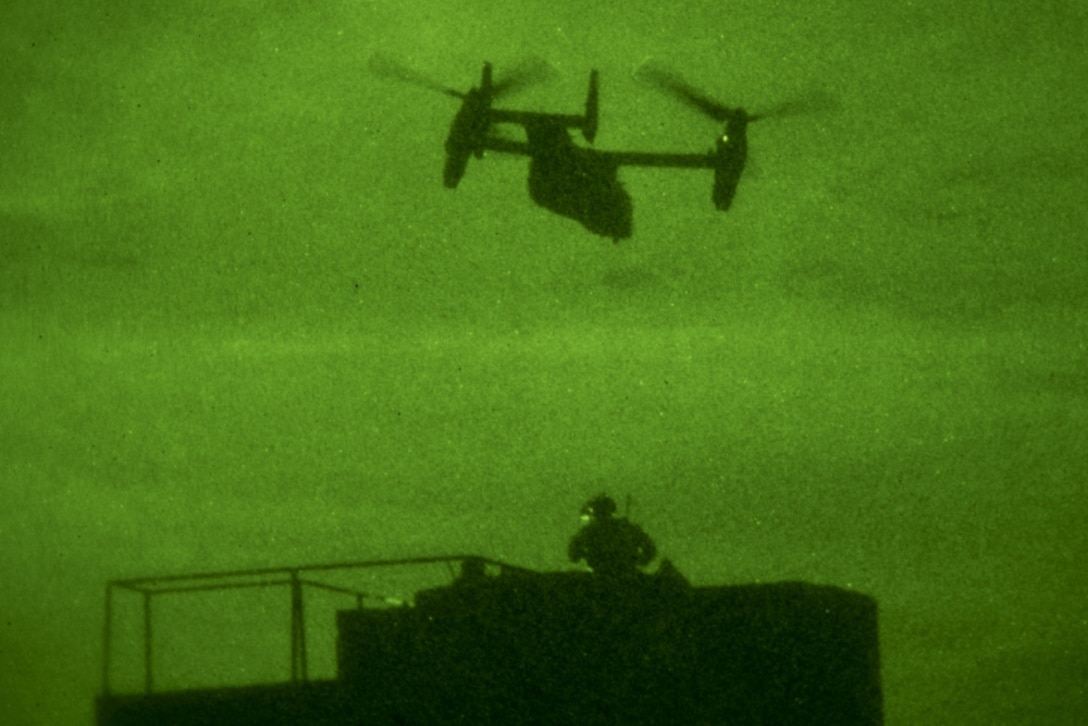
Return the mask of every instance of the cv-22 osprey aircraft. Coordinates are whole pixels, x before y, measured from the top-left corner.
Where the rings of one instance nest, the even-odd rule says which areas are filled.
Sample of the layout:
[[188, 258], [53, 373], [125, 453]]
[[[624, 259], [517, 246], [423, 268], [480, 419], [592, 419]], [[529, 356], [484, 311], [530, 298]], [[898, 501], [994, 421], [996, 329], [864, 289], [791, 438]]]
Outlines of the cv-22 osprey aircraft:
[[[598, 128], [599, 100], [599, 73], [591, 70], [583, 114], [572, 115], [493, 108], [495, 100], [542, 78], [545, 72], [540, 65], [523, 67], [503, 80], [495, 81], [491, 63], [484, 63], [479, 86], [463, 92], [448, 88], [388, 58], [374, 56], [369, 68], [378, 75], [405, 81], [461, 100], [445, 143], [444, 185], [455, 189], [465, 173], [470, 158], [482, 159], [487, 150], [524, 156], [530, 159], [528, 186], [531, 199], [541, 207], [581, 223], [588, 231], [618, 241], [632, 236], [632, 200], [617, 177], [621, 166], [709, 169], [714, 173], [711, 198], [717, 210], [726, 211], [732, 205], [747, 158], [747, 124], [774, 116], [786, 116], [813, 110], [824, 101], [789, 102], [762, 114], [753, 114], [718, 103], [674, 74], [651, 65], [642, 65], [634, 75], [723, 125], [710, 150], [702, 153], [669, 153], [601, 150], [575, 144], [569, 129], [578, 129], [586, 143], [593, 144]], [[495, 124], [516, 124], [524, 128], [526, 141], [516, 141], [490, 133]]]

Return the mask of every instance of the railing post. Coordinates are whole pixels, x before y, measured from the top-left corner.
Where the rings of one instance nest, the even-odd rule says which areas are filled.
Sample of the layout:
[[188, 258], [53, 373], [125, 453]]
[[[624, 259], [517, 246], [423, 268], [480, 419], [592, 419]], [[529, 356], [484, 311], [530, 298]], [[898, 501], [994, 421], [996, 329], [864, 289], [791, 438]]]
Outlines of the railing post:
[[110, 695], [110, 675], [112, 655], [112, 583], [107, 583], [106, 588], [106, 594], [103, 631], [103, 645], [102, 660], [103, 664], [102, 673], [102, 689], [103, 695]]
[[297, 570], [291, 570], [291, 673], [292, 681], [307, 680], [307, 660], [302, 586]]
[[151, 608], [151, 591], [145, 590], [143, 594], [144, 643], [144, 659], [145, 693], [151, 694], [153, 688], [152, 661], [152, 631]]

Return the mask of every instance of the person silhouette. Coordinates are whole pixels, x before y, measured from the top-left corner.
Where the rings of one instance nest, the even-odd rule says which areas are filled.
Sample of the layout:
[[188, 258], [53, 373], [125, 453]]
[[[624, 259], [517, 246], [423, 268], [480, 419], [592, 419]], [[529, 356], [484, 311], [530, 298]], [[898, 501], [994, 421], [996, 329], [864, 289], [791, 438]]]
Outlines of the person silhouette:
[[587, 502], [581, 509], [582, 528], [569, 540], [568, 555], [571, 562], [585, 561], [595, 574], [611, 577], [627, 577], [639, 574], [639, 568], [649, 564], [657, 554], [655, 543], [639, 526], [622, 517], [615, 517], [616, 507], [615, 501], [605, 494], [600, 494]]

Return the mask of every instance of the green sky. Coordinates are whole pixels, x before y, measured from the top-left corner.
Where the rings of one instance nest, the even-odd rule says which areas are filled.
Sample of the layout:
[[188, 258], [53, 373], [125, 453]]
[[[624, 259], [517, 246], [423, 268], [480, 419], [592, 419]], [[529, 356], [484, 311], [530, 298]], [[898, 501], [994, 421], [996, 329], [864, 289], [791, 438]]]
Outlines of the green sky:
[[[755, 2], [686, 2], [680, 12], [648, 0], [588, 12], [582, 3], [516, 3], [494, 15], [472, 3], [185, 3], [180, 10], [140, 2], [107, 12], [90, 3], [17, 3], [0, 14], [0, 495], [0, 563], [7, 614], [0, 621], [0, 722], [15, 724], [88, 723], [97, 687], [102, 590], [109, 577], [471, 550], [540, 569], [560, 568], [581, 501], [602, 488], [633, 501], [632, 515], [695, 583], [804, 579], [858, 589], [879, 598], [888, 724], [1074, 723], [1088, 708], [1088, 590], [1084, 574], [1088, 293], [1085, 60], [1088, 14], [1072, 1], [1007, 12], [977, 0], [950, 17], [944, 4], [847, 2], [792, 9]], [[475, 84], [484, 58], [502, 70], [531, 55], [549, 62], [556, 77], [504, 105], [577, 113], [590, 67], [602, 72], [600, 148], [700, 152], [713, 144], [716, 125], [638, 84], [630, 73], [647, 58], [679, 71], [718, 99], [753, 111], [816, 94], [836, 101], [817, 113], [756, 123], [749, 131], [750, 164], [731, 212], [713, 211], [709, 173], [629, 169], [621, 175], [635, 202], [635, 236], [617, 246], [531, 204], [522, 159], [475, 160], [455, 193], [441, 187], [442, 143], [457, 102], [368, 74], [366, 61], [378, 52], [459, 89]]]

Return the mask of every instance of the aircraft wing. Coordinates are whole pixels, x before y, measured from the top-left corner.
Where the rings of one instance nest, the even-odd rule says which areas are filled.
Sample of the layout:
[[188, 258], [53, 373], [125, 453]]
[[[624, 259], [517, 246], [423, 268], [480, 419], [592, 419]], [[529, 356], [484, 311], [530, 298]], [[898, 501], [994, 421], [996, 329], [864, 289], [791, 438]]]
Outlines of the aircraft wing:
[[714, 168], [717, 164], [714, 154], [636, 152], [616, 151], [598, 151], [594, 153], [607, 158], [617, 165], [628, 166], [686, 168]]
[[519, 155], [529, 156], [533, 155], [527, 142], [492, 137], [488, 137], [484, 143], [485, 150], [488, 150]]
[[[685, 168], [714, 168], [718, 163], [715, 154], [638, 152], [616, 151], [604, 151], [593, 149], [585, 149], [589, 154], [602, 160], [606, 160], [617, 165], [632, 166]], [[485, 149], [505, 153], [527, 156], [533, 156], [533, 151], [528, 143], [501, 138], [489, 137], [485, 142]]]

